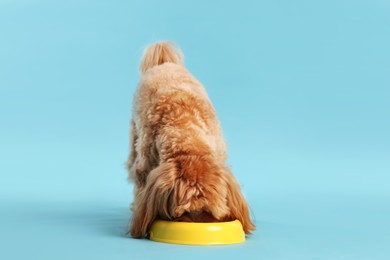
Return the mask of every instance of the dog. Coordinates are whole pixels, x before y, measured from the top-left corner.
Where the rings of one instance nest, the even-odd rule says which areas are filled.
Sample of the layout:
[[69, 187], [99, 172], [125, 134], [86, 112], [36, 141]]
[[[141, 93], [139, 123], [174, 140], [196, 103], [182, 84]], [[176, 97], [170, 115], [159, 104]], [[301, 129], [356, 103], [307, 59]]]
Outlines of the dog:
[[135, 238], [143, 238], [148, 235], [151, 225], [155, 219], [190, 222], [214, 222], [238, 220], [242, 223], [245, 233], [249, 234], [256, 228], [251, 220], [247, 203], [242, 194], [238, 183], [226, 163], [227, 157], [226, 146], [215, 110], [202, 84], [190, 74], [184, 65], [183, 55], [179, 48], [172, 42], [163, 41], [152, 45], [145, 50], [140, 66], [141, 78], [134, 97], [131, 123], [130, 140], [130, 153], [127, 163], [129, 178], [134, 184], [134, 200], [131, 206], [133, 214], [128, 233]]

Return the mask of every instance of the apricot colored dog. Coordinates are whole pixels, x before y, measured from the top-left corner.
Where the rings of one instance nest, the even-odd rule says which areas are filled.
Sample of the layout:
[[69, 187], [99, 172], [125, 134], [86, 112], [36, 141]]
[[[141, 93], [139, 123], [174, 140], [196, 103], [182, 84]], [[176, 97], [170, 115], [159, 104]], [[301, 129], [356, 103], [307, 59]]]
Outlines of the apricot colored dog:
[[203, 86], [188, 72], [183, 63], [183, 56], [173, 43], [161, 42], [146, 48], [140, 67], [141, 79], [133, 101], [133, 110], [131, 124], [131, 150], [128, 162], [129, 179], [135, 183], [135, 197], [131, 207], [133, 212], [133, 216], [129, 233], [136, 238], [142, 238], [147, 236], [152, 223], [157, 218], [166, 220], [194, 222], [205, 222], [228, 221], [238, 219], [243, 225], [244, 231], [249, 234], [255, 227], [251, 221], [247, 203], [241, 193], [239, 185], [230, 170], [226, 162], [227, 157], [226, 148], [219, 122], [214, 108]]

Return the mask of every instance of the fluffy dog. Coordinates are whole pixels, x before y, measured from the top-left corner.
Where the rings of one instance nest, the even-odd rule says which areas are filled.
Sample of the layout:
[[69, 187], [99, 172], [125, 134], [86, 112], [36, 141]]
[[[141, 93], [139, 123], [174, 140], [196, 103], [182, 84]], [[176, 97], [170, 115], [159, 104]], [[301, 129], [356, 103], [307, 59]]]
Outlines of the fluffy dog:
[[157, 218], [166, 220], [196, 222], [207, 222], [228, 221], [238, 219], [243, 225], [244, 231], [248, 234], [256, 228], [251, 221], [248, 206], [241, 192], [238, 184], [226, 163], [227, 156], [225, 144], [218, 119], [216, 113], [204, 88], [184, 67], [182, 52], [169, 42], [159, 42], [146, 49], [140, 65], [141, 79], [133, 101], [133, 110], [131, 124], [130, 153], [127, 165], [130, 179], [135, 185], [135, 197], [131, 207], [133, 212], [133, 216], [129, 233], [136, 238], [142, 238], [147, 235], [153, 221]]

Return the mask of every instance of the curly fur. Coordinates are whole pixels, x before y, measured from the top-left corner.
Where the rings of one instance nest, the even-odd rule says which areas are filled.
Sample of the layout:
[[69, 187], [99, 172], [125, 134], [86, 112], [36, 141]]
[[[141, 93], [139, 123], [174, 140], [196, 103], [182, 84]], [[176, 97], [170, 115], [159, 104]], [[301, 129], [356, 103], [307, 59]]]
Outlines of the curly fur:
[[129, 179], [135, 183], [135, 198], [132, 204], [133, 216], [129, 233], [136, 238], [141, 238], [147, 235], [153, 221], [157, 218], [168, 220], [183, 221], [209, 222], [216, 221], [240, 220], [247, 234], [256, 228], [251, 221], [247, 203], [242, 195], [238, 184], [226, 163], [227, 156], [226, 147], [215, 111], [203, 86], [188, 72], [184, 66], [182, 53], [170, 42], [161, 42], [151, 46], [145, 51], [140, 67], [141, 79], [133, 101], [133, 111], [131, 123], [131, 152], [127, 163], [129, 175]]

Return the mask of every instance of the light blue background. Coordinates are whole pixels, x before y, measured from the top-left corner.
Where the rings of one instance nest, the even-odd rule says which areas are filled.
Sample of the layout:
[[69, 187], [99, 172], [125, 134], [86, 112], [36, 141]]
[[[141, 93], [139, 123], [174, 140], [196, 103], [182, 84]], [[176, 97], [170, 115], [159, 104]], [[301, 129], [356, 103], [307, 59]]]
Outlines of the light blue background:
[[[385, 0], [358, 1], [346, 0], [312, 1], [308, 0], [242, 1], [22, 1], [0, 0], [0, 259], [326, 259], [390, 259], [390, 76], [390, 2]], [[186, 65], [205, 86], [217, 110], [229, 147], [230, 163], [256, 216], [257, 231], [242, 245], [212, 247], [177, 246], [123, 237], [130, 214], [128, 206], [132, 198], [132, 186], [127, 184], [124, 165], [128, 152], [128, 136], [131, 102], [138, 78], [138, 66], [143, 47], [161, 38], [176, 41], [186, 54]]]

